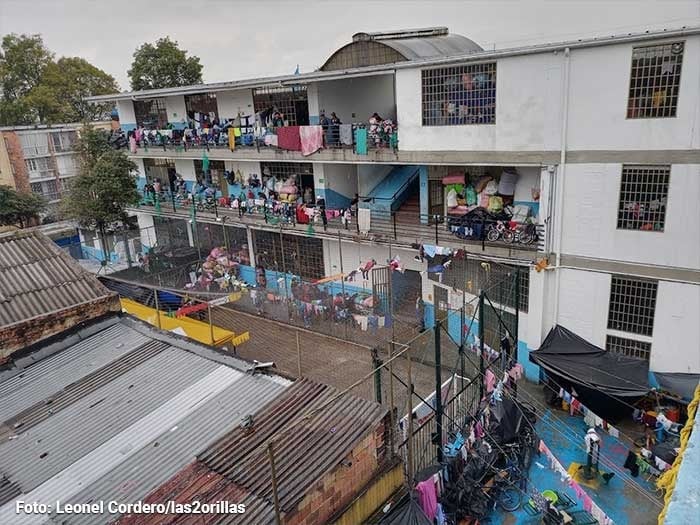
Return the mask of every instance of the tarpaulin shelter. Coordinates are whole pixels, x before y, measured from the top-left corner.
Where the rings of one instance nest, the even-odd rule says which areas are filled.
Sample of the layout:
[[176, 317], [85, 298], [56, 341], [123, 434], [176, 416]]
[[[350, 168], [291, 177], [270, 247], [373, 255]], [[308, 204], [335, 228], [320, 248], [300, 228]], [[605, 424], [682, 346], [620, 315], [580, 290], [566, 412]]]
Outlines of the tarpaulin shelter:
[[[539, 349], [530, 353], [530, 360], [544, 368], [553, 378], [556, 383], [562, 387], [575, 389], [582, 401], [589, 406], [598, 408], [598, 415], [621, 415], [620, 409], [648, 393], [648, 375], [649, 369], [647, 361], [628, 357], [609, 352], [592, 344], [563, 326], [556, 325], [549, 333]], [[615, 399], [621, 401], [616, 404]]]
[[424, 513], [417, 499], [415, 492], [413, 495], [407, 495], [386, 515], [379, 521], [379, 525], [432, 525], [433, 523]]

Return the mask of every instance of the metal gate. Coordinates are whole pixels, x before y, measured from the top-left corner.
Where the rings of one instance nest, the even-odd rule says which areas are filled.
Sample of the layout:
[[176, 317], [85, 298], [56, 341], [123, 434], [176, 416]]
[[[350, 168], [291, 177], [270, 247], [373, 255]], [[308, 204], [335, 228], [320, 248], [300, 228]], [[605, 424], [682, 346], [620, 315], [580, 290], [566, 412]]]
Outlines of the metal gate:
[[392, 317], [392, 311], [390, 298], [391, 296], [390, 267], [386, 266], [372, 268], [372, 283], [373, 303], [377, 309], [377, 311], [384, 313], [387, 317]]
[[430, 223], [434, 221], [436, 216], [442, 216], [444, 212], [444, 187], [441, 180], [428, 180], [429, 198], [429, 211], [430, 217], [429, 216]]
[[436, 285], [433, 286], [434, 292], [434, 297], [435, 317], [436, 321], [439, 320], [443, 320], [447, 317], [448, 313], [449, 304], [448, 303], [448, 293], [447, 289]]

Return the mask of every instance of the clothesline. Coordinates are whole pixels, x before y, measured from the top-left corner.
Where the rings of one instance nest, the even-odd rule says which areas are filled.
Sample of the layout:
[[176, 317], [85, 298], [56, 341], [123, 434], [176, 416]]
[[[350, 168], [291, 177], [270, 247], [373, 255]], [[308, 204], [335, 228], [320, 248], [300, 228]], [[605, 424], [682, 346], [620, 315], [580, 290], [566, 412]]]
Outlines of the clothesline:
[[590, 513], [601, 525], [613, 525], [613, 521], [592, 499], [564, 468], [560, 462], [546, 445], [542, 439], [539, 443], [539, 452], [545, 455], [548, 460], [549, 468], [560, 475], [560, 480], [573, 490], [578, 500], [582, 502], [582, 505], [585, 511]]
[[614, 438], [619, 438], [620, 432], [605, 420], [597, 415], [580, 402], [575, 396], [562, 388], [560, 388], [558, 397], [564, 400], [569, 406], [570, 415], [574, 415], [575, 412], [579, 412], [584, 415], [584, 420], [587, 424], [589, 428], [596, 427], [601, 428]]

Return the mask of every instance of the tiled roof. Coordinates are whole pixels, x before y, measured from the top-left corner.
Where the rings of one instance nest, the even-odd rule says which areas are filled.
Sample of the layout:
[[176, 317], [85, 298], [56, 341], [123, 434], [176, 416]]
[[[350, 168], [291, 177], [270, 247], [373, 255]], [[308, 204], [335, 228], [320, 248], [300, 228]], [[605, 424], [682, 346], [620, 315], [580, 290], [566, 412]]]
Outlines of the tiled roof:
[[[20, 497], [30, 501], [75, 503], [98, 500], [128, 502], [139, 501], [192, 462], [197, 454], [282, 392], [290, 382], [277, 376], [247, 373], [248, 363], [174, 336], [165, 335], [133, 319], [116, 317], [103, 321], [101, 330], [70, 335], [63, 349], [22, 370], [0, 373], [0, 523], [36, 522], [37, 516], [15, 516], [13, 499]], [[86, 514], [51, 517], [58, 523], [106, 523], [117, 517]]]
[[0, 234], [0, 327], [30, 320], [39, 316], [50, 314], [81, 304], [90, 302], [113, 294], [99, 282], [97, 278], [85, 270], [46, 236], [35, 230], [25, 230]]

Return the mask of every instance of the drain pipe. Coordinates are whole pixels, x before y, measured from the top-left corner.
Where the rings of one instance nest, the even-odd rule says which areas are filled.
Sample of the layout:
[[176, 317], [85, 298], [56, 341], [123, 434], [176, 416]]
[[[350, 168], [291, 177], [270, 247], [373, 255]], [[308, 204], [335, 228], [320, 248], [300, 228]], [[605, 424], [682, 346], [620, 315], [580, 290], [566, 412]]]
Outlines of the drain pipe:
[[554, 324], [556, 325], [558, 321], [559, 306], [560, 300], [559, 295], [560, 291], [561, 271], [561, 253], [563, 237], [563, 202], [565, 194], [565, 185], [567, 138], [568, 126], [569, 93], [570, 73], [570, 48], [564, 48], [564, 72], [562, 102], [562, 119], [561, 136], [559, 169], [557, 175], [558, 180], [555, 204], [556, 232], [557, 236], [556, 249], [555, 276], [555, 295]]

